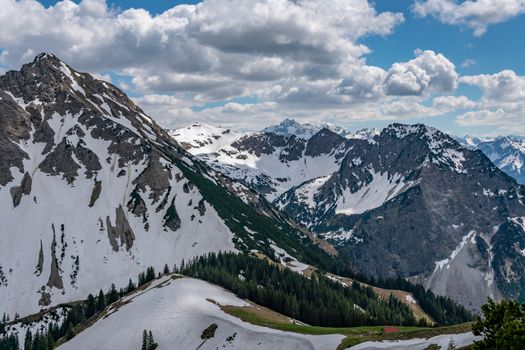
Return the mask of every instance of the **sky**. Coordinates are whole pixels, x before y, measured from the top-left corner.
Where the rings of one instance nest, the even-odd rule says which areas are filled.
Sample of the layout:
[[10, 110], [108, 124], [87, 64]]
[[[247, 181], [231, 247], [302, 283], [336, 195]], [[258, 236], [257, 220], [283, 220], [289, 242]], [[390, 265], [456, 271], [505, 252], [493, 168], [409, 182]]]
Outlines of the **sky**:
[[525, 0], [208, 0], [202, 1], [92, 0], [72, 1], [0, 0], [0, 73], [31, 61], [39, 52], [52, 52], [73, 68], [90, 73], [122, 88], [140, 106], [164, 127], [177, 128], [197, 121], [245, 130], [255, 130], [288, 118], [316, 123], [333, 123], [352, 130], [368, 127], [383, 127], [394, 122], [427, 124], [457, 135], [492, 136], [525, 132]]

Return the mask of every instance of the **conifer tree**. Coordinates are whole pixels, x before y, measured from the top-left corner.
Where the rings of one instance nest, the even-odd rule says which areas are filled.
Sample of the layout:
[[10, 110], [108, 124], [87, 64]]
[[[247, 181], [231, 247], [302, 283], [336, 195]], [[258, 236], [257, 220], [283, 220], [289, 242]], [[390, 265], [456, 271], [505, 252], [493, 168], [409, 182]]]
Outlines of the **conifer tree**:
[[47, 349], [50, 350], [54, 349], [55, 348], [55, 344], [53, 336], [52, 337], [51, 333], [48, 333], [47, 338]]
[[66, 339], [69, 340], [70, 340], [76, 336], [76, 333], [73, 327], [71, 322], [69, 322], [68, 325], [68, 327], [66, 335]]
[[118, 293], [116, 289], [115, 284], [112, 283], [110, 290], [108, 293], [107, 298], [107, 303], [108, 305], [118, 300]]
[[94, 315], [96, 312], [95, 298], [94, 297], [92, 294], [89, 294], [88, 297], [86, 304], [85, 318], [87, 319]]
[[142, 345], [142, 346], [141, 350], [148, 350], [148, 334], [146, 330], [143, 330]]
[[149, 347], [148, 350], [155, 350], [158, 346], [158, 345], [155, 341], [152, 334], [151, 330], [150, 329], [148, 336], [148, 343]]
[[99, 293], [97, 300], [97, 311], [102, 311], [105, 307], [106, 305], [105, 298], [104, 294], [102, 290], [100, 290]]
[[31, 332], [32, 331], [28, 329], [25, 335], [24, 344], [24, 350], [32, 350], [33, 337]]
[[147, 268], [146, 273], [146, 282], [149, 282], [155, 279], [156, 276], [154, 268], [151, 266]]
[[126, 293], [129, 293], [135, 290], [135, 286], [131, 278], [130, 277], [127, 288], [126, 289]]

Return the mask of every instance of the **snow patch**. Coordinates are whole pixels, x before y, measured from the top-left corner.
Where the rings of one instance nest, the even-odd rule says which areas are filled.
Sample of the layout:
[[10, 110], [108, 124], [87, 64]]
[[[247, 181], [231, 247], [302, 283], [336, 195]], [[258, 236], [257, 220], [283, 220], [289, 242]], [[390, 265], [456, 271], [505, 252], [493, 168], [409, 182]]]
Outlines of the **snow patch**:
[[415, 185], [415, 182], [404, 182], [400, 174], [376, 173], [371, 169], [372, 181], [359, 189], [358, 191], [352, 193], [349, 189], [346, 189], [336, 202], [336, 213], [346, 215], [360, 214], [372, 209], [379, 207], [389, 200], [404, 192]]

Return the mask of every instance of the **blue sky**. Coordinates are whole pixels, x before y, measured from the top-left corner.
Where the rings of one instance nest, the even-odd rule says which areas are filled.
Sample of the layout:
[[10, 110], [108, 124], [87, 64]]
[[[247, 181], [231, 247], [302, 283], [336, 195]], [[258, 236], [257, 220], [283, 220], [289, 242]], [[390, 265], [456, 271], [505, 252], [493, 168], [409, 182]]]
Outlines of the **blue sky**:
[[[397, 121], [407, 123], [422, 122], [456, 134], [494, 135], [525, 132], [525, 40], [521, 37], [525, 30], [525, 1], [509, 0], [507, 7], [497, 7], [497, 1], [411, 0], [304, 0], [297, 2], [282, 0], [211, 0], [183, 9], [180, 4], [195, 5], [198, 1], [86, 0], [74, 2], [43, 0], [38, 7], [36, 0], [2, 0], [5, 16], [20, 22], [0, 30], [0, 70], [16, 68], [40, 51], [52, 51], [74, 68], [89, 72], [120, 86], [165, 127], [177, 127], [195, 121], [254, 129], [290, 117], [303, 121], [336, 123], [351, 129], [366, 127], [382, 127]], [[32, 29], [27, 23], [38, 23]]]

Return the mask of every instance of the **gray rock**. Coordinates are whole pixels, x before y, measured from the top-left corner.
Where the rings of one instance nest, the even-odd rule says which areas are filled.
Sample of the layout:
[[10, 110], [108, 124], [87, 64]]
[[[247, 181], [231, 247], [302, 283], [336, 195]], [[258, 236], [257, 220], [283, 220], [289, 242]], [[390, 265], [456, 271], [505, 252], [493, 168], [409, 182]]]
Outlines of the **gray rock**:
[[32, 183], [32, 179], [28, 172], [26, 172], [23, 177], [20, 186], [15, 186], [10, 189], [10, 193], [12, 197], [14, 207], [17, 207], [20, 203], [21, 199], [23, 195], [29, 195], [31, 192]]
[[53, 240], [51, 246], [51, 269], [50, 274], [47, 285], [49, 288], [54, 287], [58, 289], [63, 289], [63, 283], [62, 278], [60, 274], [60, 269], [58, 265], [58, 260], [56, 256], [56, 241], [55, 228], [53, 223], [52, 227], [53, 235]]
[[135, 238], [133, 231], [130, 226], [122, 206], [119, 206], [116, 210], [115, 226], [113, 226], [109, 217], [109, 215], [106, 219], [106, 223], [109, 241], [114, 251], [119, 251], [120, 246], [125, 246], [126, 250], [129, 251], [133, 245], [133, 242]]

